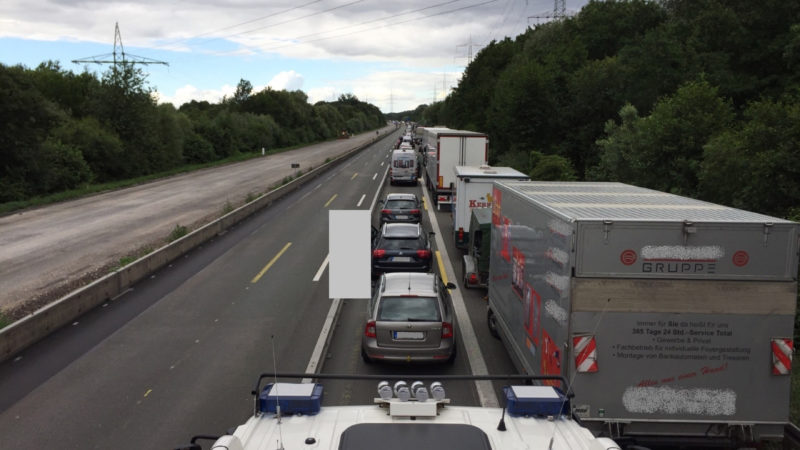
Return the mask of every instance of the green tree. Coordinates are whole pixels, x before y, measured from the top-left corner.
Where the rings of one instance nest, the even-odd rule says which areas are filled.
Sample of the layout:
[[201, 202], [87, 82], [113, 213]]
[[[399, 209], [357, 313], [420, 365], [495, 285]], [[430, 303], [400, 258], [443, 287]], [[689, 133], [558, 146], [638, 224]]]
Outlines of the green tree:
[[598, 141], [602, 153], [599, 171], [608, 178], [683, 195], [693, 196], [697, 194], [698, 174], [703, 157], [703, 147], [711, 137], [728, 128], [734, 116], [732, 106], [717, 95], [717, 89], [702, 81], [684, 84], [673, 96], [663, 98], [654, 107], [651, 116], [639, 118], [631, 107], [624, 107], [622, 112], [623, 122], [621, 126], [607, 125], [607, 138]]
[[78, 149], [94, 176], [94, 181], [106, 182], [122, 178], [126, 172], [126, 163], [123, 144], [116, 134], [102, 126], [100, 122], [94, 117], [87, 117], [76, 120], [72, 119], [68, 120], [58, 127], [53, 129], [52, 136], [58, 141], [72, 148]]
[[46, 192], [48, 188], [43, 177], [51, 160], [42, 157], [41, 152], [50, 130], [64, 120], [64, 114], [55, 104], [45, 98], [35, 87], [22, 66], [8, 67], [0, 63], [0, 131], [0, 202], [23, 200], [29, 196]]
[[530, 157], [532, 168], [529, 173], [532, 180], [551, 181], [572, 181], [576, 180], [575, 172], [569, 160], [559, 155], [546, 155], [539, 152], [533, 151]]
[[800, 105], [794, 98], [783, 101], [764, 100], [751, 104], [744, 113], [745, 121], [737, 127], [727, 130], [709, 141], [705, 147], [700, 180], [700, 193], [703, 198], [741, 208], [779, 216], [788, 216], [800, 203]]

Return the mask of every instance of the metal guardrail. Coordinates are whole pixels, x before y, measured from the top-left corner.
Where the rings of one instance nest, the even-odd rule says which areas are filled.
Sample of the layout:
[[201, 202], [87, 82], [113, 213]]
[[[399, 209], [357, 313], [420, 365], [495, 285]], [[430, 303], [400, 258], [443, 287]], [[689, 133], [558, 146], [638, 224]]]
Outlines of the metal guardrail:
[[800, 449], [800, 427], [790, 422], [788, 422], [784, 427], [784, 438], [782, 442], [782, 448], [785, 450], [795, 450]]

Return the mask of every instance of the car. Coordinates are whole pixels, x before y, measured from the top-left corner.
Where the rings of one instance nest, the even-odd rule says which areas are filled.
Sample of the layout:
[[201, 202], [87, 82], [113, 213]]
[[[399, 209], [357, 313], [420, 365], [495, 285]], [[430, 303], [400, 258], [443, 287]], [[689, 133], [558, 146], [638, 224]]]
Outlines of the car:
[[390, 223], [384, 225], [373, 241], [372, 249], [372, 271], [373, 277], [377, 277], [380, 273], [396, 271], [413, 271], [428, 272], [431, 266], [432, 254], [429, 241], [420, 224]]
[[405, 363], [420, 362], [434, 362], [452, 363], [456, 356], [456, 346], [453, 308], [449, 289], [456, 289], [453, 283], [444, 284], [438, 275], [427, 273], [403, 273], [383, 274], [376, 284], [374, 293], [368, 304], [366, 321], [362, 338], [362, 358], [367, 364], [376, 361]]
[[382, 201], [382, 207], [380, 215], [380, 224], [401, 222], [410, 223], [420, 223], [421, 219], [421, 207], [420, 202], [415, 194], [405, 193], [392, 193], [387, 195], [386, 199]]

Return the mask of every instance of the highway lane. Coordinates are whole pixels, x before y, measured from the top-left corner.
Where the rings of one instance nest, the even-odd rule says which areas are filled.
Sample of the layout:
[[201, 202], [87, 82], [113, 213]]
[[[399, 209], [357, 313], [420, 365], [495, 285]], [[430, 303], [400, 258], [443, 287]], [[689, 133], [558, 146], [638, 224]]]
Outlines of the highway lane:
[[[0, 301], [0, 311], [5, 311], [41, 296], [50, 297], [76, 287], [79, 280], [94, 277], [101, 269], [118, 263], [119, 259], [146, 247], [158, 248], [176, 225], [191, 226], [217, 217], [231, 205], [239, 206], [247, 196], [262, 193], [285, 177], [320, 165], [329, 159], [377, 138], [374, 131], [355, 136], [350, 139], [324, 142], [264, 157], [218, 167], [191, 172], [124, 189], [107, 192], [75, 200], [22, 211], [0, 217]], [[299, 164], [299, 169], [291, 169], [292, 162]], [[395, 127], [387, 127], [380, 131], [385, 132]]]
[[[273, 354], [281, 370], [302, 371], [306, 366], [328, 309], [327, 280], [312, 281], [327, 253], [327, 211], [331, 208], [353, 208], [367, 191], [377, 189], [380, 178], [374, 175], [387, 163], [384, 155], [391, 139], [387, 139], [294, 193], [183, 260], [162, 271], [105, 308], [99, 308], [69, 328], [24, 353], [21, 360], [0, 366], [0, 391], [10, 404], [0, 415], [0, 433], [5, 448], [165, 448], [184, 442], [195, 433], [218, 433], [247, 419], [253, 406], [249, 392], [258, 373], [273, 369]], [[52, 353], [51, 348], [68, 350], [74, 360]], [[115, 314], [126, 316], [113, 319], [118, 329], [110, 329], [105, 319]], [[19, 388], [27, 392], [15, 402], [11, 393]], [[93, 324], [103, 330], [88, 330]]]
[[[413, 375], [424, 374], [459, 375], [472, 373], [466, 353], [462, 323], [457, 323], [456, 331], [458, 355], [454, 364], [416, 365], [365, 363], [360, 356], [360, 345], [366, 313], [366, 300], [343, 300], [341, 313], [330, 346], [323, 373], [347, 373], [401, 375], [409, 382], [413, 381]], [[486, 311], [485, 290], [464, 289], [460, 282], [461, 272], [460, 258], [462, 253], [455, 249], [452, 234], [452, 219], [449, 212], [439, 211], [426, 202], [423, 217], [423, 227], [428, 231], [432, 230], [430, 214], [435, 214], [440, 228], [434, 231], [442, 237], [450, 257], [450, 262], [457, 275], [457, 279], [450, 280], [457, 284], [470, 318], [470, 322], [476, 336], [481, 355], [485, 362], [489, 374], [509, 374], [517, 372], [501, 342], [490, 335], [486, 323]], [[347, 380], [326, 383], [325, 404], [369, 404], [376, 395], [376, 383], [369, 381]], [[473, 382], [450, 382], [445, 385], [448, 397], [456, 404], [475, 406], [482, 404]], [[381, 190], [379, 198], [384, 198], [388, 192], [407, 192], [422, 196], [422, 184], [415, 186], [391, 186], [387, 181]], [[508, 383], [498, 381], [491, 384], [496, 398], [502, 398], [502, 387]], [[378, 226], [377, 214], [373, 214], [373, 225]], [[435, 241], [432, 247], [437, 251]], [[381, 209], [379, 204], [374, 209]]]

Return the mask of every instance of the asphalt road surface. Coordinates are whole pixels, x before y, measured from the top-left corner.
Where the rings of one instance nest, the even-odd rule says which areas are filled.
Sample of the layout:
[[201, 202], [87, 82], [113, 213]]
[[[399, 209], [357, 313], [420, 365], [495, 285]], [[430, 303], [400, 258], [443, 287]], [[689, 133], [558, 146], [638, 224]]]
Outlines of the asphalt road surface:
[[[220, 216], [228, 203], [239, 207], [250, 193], [260, 194], [289, 175], [323, 164], [327, 158], [333, 158], [375, 138], [375, 131], [342, 140], [330, 141], [239, 163], [184, 174], [141, 185], [0, 217], [0, 312], [36, 298], [64, 290], [78, 280], [95, 276], [97, 272], [144, 247], [158, 248], [176, 225], [188, 226]], [[300, 169], [291, 169], [291, 163], [300, 163]], [[393, 130], [394, 126], [383, 129], [381, 133]]]
[[[252, 413], [252, 390], [258, 374], [278, 368], [281, 372], [302, 372], [307, 368], [332, 303], [328, 296], [328, 271], [322, 266], [328, 251], [327, 219], [329, 209], [367, 209], [379, 189], [388, 164], [389, 148], [395, 136], [390, 136], [218, 237], [145, 280], [120, 297], [87, 313], [72, 325], [62, 329], [0, 366], [0, 434], [3, 448], [168, 448], [185, 443], [195, 434], [221, 434], [230, 427], [243, 423]], [[472, 364], [461, 341], [458, 358], [452, 366], [404, 366], [373, 364], [366, 368], [359, 355], [365, 301], [345, 299], [324, 360], [323, 371], [331, 373], [395, 373], [412, 374], [469, 373]], [[461, 291], [470, 317], [467, 323], [458, 322], [457, 336], [464, 335], [464, 327], [472, 324], [480, 352], [490, 373], [507, 373], [514, 370], [502, 345], [488, 335], [485, 324], [485, 304], [480, 291]], [[375, 383], [326, 383], [325, 403], [346, 404], [370, 403], [375, 394]], [[480, 398], [473, 383], [446, 384], [448, 395], [456, 404], [477, 405]], [[448, 213], [437, 213], [444, 242], [451, 240], [445, 229]], [[418, 186], [391, 190], [421, 190]], [[452, 249], [449, 254], [455, 259], [461, 256]]]

